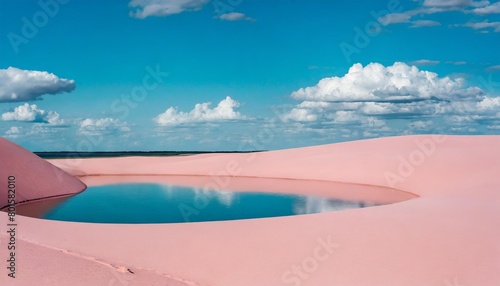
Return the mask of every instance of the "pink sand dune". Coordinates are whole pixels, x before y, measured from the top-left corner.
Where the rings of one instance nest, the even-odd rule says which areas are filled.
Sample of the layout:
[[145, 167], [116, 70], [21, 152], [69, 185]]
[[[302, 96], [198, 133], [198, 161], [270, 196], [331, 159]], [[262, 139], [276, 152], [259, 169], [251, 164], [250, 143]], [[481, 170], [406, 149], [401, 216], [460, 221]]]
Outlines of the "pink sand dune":
[[[84, 285], [147, 285], [163, 279], [158, 285], [196, 285], [247, 286], [308, 285], [322, 286], [339, 285], [441, 285], [486, 286], [500, 285], [500, 228], [497, 221], [500, 215], [500, 136], [430, 136], [424, 135], [385, 138], [253, 154], [216, 154], [181, 157], [148, 158], [142, 157], [72, 160], [50, 160], [53, 164], [74, 175], [215, 175], [249, 177], [286, 178], [292, 187], [296, 179], [345, 182], [393, 188], [412, 193], [419, 197], [404, 202], [369, 208], [299, 216], [236, 221], [180, 224], [111, 225], [50, 221], [18, 216], [18, 224], [23, 227], [19, 234], [23, 242], [20, 248], [19, 276], [14, 285]], [[1, 285], [9, 285], [6, 276], [0, 275]], [[6, 224], [6, 215], [2, 214], [1, 226]], [[8, 239], [2, 231], [2, 246]], [[40, 178], [42, 184], [52, 180]], [[31, 174], [18, 174], [21, 179]]]
[[13, 176], [17, 190], [16, 195], [17, 202], [52, 196], [72, 194], [80, 192], [87, 187], [79, 180], [69, 175], [58, 168], [25, 149], [1, 137], [0, 138], [0, 158], [1, 162], [0, 169], [0, 184], [2, 187], [2, 193], [0, 197], [0, 208], [5, 207], [8, 203], [8, 198], [5, 192], [8, 185], [9, 177]]

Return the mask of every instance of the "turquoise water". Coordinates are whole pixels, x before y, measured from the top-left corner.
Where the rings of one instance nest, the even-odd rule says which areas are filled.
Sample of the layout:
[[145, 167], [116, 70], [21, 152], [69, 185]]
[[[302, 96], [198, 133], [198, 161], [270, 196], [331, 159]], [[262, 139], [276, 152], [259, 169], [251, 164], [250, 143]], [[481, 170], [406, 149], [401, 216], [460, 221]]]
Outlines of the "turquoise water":
[[[185, 187], [150, 183], [120, 184], [89, 187], [86, 191], [66, 199], [60, 199], [48, 208], [39, 213], [37, 217], [53, 220], [100, 223], [173, 223], [215, 221], [259, 218], [296, 215], [363, 207], [376, 205], [360, 201], [348, 201], [312, 196], [255, 192], [204, 191], [200, 188]], [[34, 202], [24, 206], [24, 208], [36, 208], [37, 204], [48, 202]]]

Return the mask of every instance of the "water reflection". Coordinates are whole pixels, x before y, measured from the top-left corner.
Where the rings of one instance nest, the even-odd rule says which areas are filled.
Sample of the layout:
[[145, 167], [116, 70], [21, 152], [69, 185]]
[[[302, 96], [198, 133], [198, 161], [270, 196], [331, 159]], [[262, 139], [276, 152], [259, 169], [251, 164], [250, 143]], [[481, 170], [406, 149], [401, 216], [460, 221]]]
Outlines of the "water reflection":
[[345, 209], [360, 208], [375, 206], [380, 204], [361, 201], [350, 201], [309, 196], [304, 198], [294, 206], [295, 214], [306, 214], [327, 212], [345, 210]]
[[[206, 197], [211, 197], [215, 198], [222, 204], [230, 208], [234, 198], [235, 192], [222, 190], [213, 190], [204, 188], [196, 187], [192, 187], [192, 190], [194, 193], [195, 198]], [[162, 184], [161, 187], [164, 191], [168, 199], [174, 198], [176, 196], [180, 186]]]
[[107, 223], [173, 223], [229, 220], [259, 218], [328, 212], [379, 205], [375, 203], [366, 201], [354, 201], [293, 194], [239, 191], [237, 192], [161, 184], [147, 183], [134, 183], [130, 184], [115, 184], [90, 187], [84, 192], [68, 198], [41, 201], [18, 206], [18, 214], [46, 219], [82, 222]]

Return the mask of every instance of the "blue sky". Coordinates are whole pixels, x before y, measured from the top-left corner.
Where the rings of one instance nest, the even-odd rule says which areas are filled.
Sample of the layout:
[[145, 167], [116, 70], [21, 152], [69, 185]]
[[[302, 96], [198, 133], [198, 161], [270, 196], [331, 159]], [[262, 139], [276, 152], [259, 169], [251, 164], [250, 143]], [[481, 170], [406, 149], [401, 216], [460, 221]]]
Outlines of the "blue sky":
[[223, 150], [278, 149], [394, 135], [426, 133], [473, 134], [498, 134], [500, 124], [500, 2], [493, 1], [441, 0], [409, 1], [338, 1], [162, 0], [94, 1], [70, 0], [12, 1], [0, 0], [0, 135], [33, 151], [168, 150]]

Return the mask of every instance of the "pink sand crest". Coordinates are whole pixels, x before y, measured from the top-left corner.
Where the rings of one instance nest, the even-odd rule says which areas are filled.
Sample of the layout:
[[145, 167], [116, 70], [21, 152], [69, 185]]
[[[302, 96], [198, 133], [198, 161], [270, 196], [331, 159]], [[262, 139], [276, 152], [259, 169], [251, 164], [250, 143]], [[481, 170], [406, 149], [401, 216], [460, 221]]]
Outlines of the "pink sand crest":
[[[20, 202], [49, 197], [64, 195], [73, 194], [83, 191], [86, 187], [80, 180], [68, 174], [57, 167], [44, 160], [27, 150], [9, 141], [4, 138], [0, 137], [0, 156], [2, 163], [0, 170], [0, 184], [5, 191], [4, 187], [8, 186], [9, 177], [15, 182], [16, 190], [16, 202]], [[2, 192], [0, 199], [0, 208], [7, 206], [8, 202], [8, 198], [7, 194]]]

